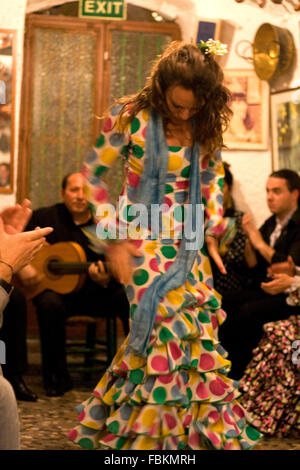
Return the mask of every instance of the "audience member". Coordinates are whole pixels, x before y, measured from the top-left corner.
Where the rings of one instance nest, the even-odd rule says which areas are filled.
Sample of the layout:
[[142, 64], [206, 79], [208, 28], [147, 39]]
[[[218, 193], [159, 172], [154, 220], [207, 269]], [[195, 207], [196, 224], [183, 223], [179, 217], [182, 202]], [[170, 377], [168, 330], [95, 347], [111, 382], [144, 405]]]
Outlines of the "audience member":
[[[5, 308], [14, 289], [11, 283], [12, 275], [18, 271], [31, 261], [36, 252], [41, 248], [44, 238], [53, 229], [49, 228], [40, 229], [25, 233], [18, 233], [26, 223], [30, 214], [29, 206], [27, 200], [22, 206], [18, 205], [3, 211], [0, 215], [0, 329], [2, 322], [2, 315]], [[0, 450], [17, 450], [20, 448], [19, 427], [19, 419], [16, 398], [11, 384], [1, 374], [1, 365], [0, 367]]]
[[219, 252], [226, 270], [227, 274], [222, 274], [211, 259], [212, 264], [214, 284], [214, 288], [222, 295], [229, 292], [234, 292], [250, 285], [250, 272], [249, 268], [256, 264], [256, 259], [250, 246], [249, 241], [242, 227], [242, 220], [244, 213], [240, 211], [236, 210], [234, 201], [232, 195], [232, 191], [234, 180], [228, 163], [223, 162], [225, 171], [223, 185], [223, 205], [224, 231], [219, 239]]
[[[300, 321], [299, 308], [295, 310], [295, 314], [286, 319], [265, 324], [263, 328], [264, 334], [258, 346], [253, 352], [253, 357], [247, 368], [239, 386], [244, 393], [242, 400], [245, 407], [252, 415], [255, 424], [264, 434], [282, 436], [294, 433], [300, 436], [300, 389], [299, 384], [300, 362]], [[292, 306], [300, 306], [300, 267], [296, 268], [290, 256], [288, 262], [271, 265], [270, 273], [273, 277], [272, 281], [262, 284], [263, 290], [272, 295], [276, 295], [280, 293], [288, 293], [287, 303]]]
[[[93, 224], [94, 220], [87, 200], [83, 191], [83, 176], [79, 173], [73, 173], [65, 177], [62, 183], [61, 196], [62, 202], [50, 207], [42, 208], [34, 211], [31, 220], [28, 225], [28, 229], [37, 226], [43, 227], [50, 224], [54, 228], [54, 232], [47, 237], [47, 241], [51, 244], [64, 241], [78, 242], [84, 250], [88, 261], [96, 262], [89, 267], [87, 279], [82, 287], [78, 292], [62, 295], [50, 290], [46, 290], [34, 298], [34, 303], [36, 307], [40, 332], [42, 363], [43, 381], [47, 396], [60, 396], [73, 387], [67, 368], [65, 346], [65, 321], [68, 316], [88, 314], [94, 316], [119, 315], [122, 321], [124, 331], [126, 336], [129, 330], [129, 305], [124, 290], [120, 284], [103, 272], [102, 257], [90, 249], [89, 241], [81, 229]], [[22, 280], [29, 285], [35, 281], [37, 273], [31, 274], [28, 268], [22, 274]], [[103, 283], [108, 285], [103, 287]]]
[[229, 358], [232, 362], [231, 378], [241, 379], [245, 368], [252, 356], [252, 351], [258, 344], [263, 332], [262, 327], [267, 322], [287, 319], [291, 314], [295, 313], [294, 308], [286, 303], [287, 294], [283, 293], [272, 295], [263, 290], [261, 283], [268, 281], [268, 268], [270, 264], [286, 261], [290, 254], [296, 265], [300, 265], [300, 210], [298, 206], [298, 202], [300, 191], [300, 178], [296, 172], [287, 169], [283, 169], [272, 173], [268, 179], [266, 186], [268, 206], [272, 214], [258, 231], [249, 213], [244, 215], [243, 222], [243, 227], [250, 241], [257, 259], [255, 269], [255, 285], [250, 289], [244, 289], [236, 293], [223, 295], [223, 307], [228, 316], [226, 322], [220, 327], [220, 336], [221, 342], [229, 354]]

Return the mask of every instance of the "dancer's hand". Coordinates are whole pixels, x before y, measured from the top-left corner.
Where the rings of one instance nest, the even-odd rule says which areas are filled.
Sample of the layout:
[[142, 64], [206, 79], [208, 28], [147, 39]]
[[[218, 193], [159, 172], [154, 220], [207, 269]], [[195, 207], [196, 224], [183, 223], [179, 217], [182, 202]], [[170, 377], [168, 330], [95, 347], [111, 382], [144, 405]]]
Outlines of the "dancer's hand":
[[217, 239], [211, 236], [206, 236], [206, 242], [208, 251], [210, 256], [214, 261], [219, 270], [222, 274], [226, 275], [227, 273], [226, 269], [224, 265], [218, 249], [218, 244]]
[[122, 283], [127, 284], [132, 276], [133, 268], [132, 257], [138, 257], [143, 255], [130, 241], [121, 241], [123, 242], [112, 243], [109, 247], [107, 251], [107, 259], [110, 271], [113, 277], [118, 280]]

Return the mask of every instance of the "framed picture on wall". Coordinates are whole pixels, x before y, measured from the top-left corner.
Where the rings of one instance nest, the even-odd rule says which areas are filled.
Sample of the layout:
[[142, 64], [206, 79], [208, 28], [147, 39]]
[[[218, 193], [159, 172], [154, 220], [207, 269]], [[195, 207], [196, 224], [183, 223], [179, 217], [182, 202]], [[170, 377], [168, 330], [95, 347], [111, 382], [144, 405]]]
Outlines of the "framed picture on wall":
[[230, 104], [233, 114], [229, 127], [224, 136], [224, 140], [229, 150], [239, 149], [252, 150], [265, 150], [268, 148], [269, 100], [269, 87], [268, 83], [259, 79], [253, 70], [224, 70], [225, 77], [224, 84], [232, 92], [232, 99]]
[[196, 43], [200, 43], [201, 39], [202, 40], [206, 42], [208, 39], [212, 39], [216, 40], [220, 39], [220, 34], [221, 20], [203, 19], [202, 19], [198, 21], [196, 35]]
[[287, 90], [271, 94], [271, 118], [272, 140], [272, 159], [273, 169], [288, 168], [298, 172], [300, 172], [300, 87], [293, 89]]

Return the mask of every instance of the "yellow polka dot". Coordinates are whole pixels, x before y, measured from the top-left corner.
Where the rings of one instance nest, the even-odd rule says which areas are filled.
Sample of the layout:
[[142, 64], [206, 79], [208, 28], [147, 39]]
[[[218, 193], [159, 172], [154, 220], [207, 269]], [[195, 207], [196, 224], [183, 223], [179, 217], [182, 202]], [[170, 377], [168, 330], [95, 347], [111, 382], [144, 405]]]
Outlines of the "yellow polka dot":
[[142, 173], [143, 167], [139, 160], [140, 159], [134, 158], [136, 157], [131, 157], [129, 163], [131, 171], [132, 171], [136, 174], [140, 175]]
[[143, 436], [139, 441], [138, 439], [138, 450], [153, 450], [155, 443], [155, 439], [151, 438], [147, 436]]
[[110, 165], [118, 156], [118, 154], [116, 150], [110, 147], [105, 149], [104, 149], [102, 153], [101, 154], [101, 163], [106, 165]]
[[154, 241], [148, 242], [145, 244], [145, 250], [147, 253], [155, 255], [155, 250], [157, 246], [157, 241], [153, 240]]
[[211, 270], [211, 266], [210, 262], [208, 258], [206, 258], [203, 263], [203, 270], [206, 275], [211, 275], [212, 271]]
[[204, 417], [207, 413], [207, 405], [201, 405], [198, 412], [197, 418], [200, 419]]
[[199, 376], [198, 374], [194, 372], [190, 372], [189, 375], [189, 381], [190, 385], [192, 385], [198, 382], [199, 380]]
[[96, 423], [91, 421], [87, 421], [89, 422], [84, 422], [84, 426], [85, 426], [92, 429], [99, 430], [99, 424]]
[[167, 315], [168, 312], [167, 311], [166, 307], [162, 305], [159, 305], [158, 308], [158, 312], [163, 316]]
[[216, 423], [211, 425], [210, 428], [213, 432], [215, 432], [219, 434], [224, 432], [224, 425], [221, 419], [218, 419], [220, 420]]
[[132, 354], [130, 358], [128, 360], [130, 367], [134, 369], [139, 368], [145, 365], [145, 358], [139, 357], [141, 356], [137, 356], [133, 354]]
[[182, 157], [178, 156], [180, 155], [172, 154], [174, 155], [170, 155], [168, 165], [168, 171], [174, 171], [180, 169], [183, 163]]
[[182, 303], [183, 301], [183, 296], [180, 294], [174, 291], [170, 291], [172, 292], [167, 293], [166, 297], [170, 303], [172, 303], [174, 305], [178, 305]]
[[195, 358], [199, 358], [201, 350], [200, 345], [198, 343], [194, 342], [192, 342], [191, 345], [191, 355], [192, 359]]
[[148, 121], [149, 117], [149, 109], [146, 109], [142, 111], [142, 118], [146, 121]]
[[113, 398], [112, 398], [115, 393], [115, 392], [114, 388], [111, 388], [103, 397], [103, 402], [108, 405], [112, 405], [114, 402]]
[[151, 427], [154, 421], [157, 417], [157, 411], [154, 409], [147, 409], [142, 413], [141, 420], [144, 426]]
[[143, 149], [145, 146], [145, 141], [139, 138], [140, 137], [132, 136], [132, 139], [133, 143], [138, 145], [142, 147]]

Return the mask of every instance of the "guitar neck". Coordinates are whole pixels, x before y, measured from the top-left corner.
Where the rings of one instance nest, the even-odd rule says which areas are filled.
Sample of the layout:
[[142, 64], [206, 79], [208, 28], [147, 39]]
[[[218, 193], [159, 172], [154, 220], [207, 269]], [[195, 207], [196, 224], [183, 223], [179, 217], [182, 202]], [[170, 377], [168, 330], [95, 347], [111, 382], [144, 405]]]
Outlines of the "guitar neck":
[[93, 262], [66, 262], [54, 261], [50, 261], [48, 265], [48, 270], [54, 274], [77, 274], [86, 273], [89, 267], [92, 263]]

